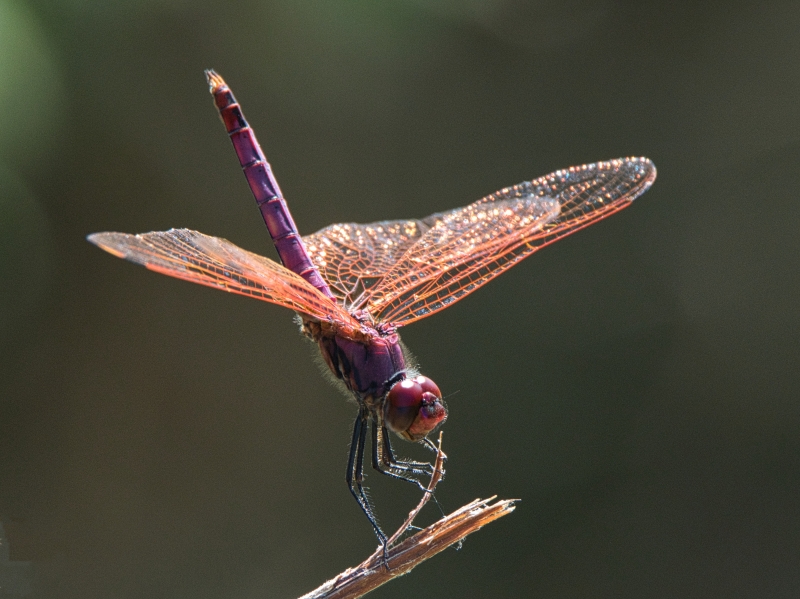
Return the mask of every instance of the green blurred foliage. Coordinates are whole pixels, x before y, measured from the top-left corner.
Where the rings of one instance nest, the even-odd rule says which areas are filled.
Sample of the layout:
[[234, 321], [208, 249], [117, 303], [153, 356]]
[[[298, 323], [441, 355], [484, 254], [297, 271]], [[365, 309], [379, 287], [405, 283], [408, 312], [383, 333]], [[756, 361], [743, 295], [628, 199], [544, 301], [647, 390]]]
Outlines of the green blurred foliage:
[[65, 90], [57, 53], [48, 39], [47, 32], [36, 15], [26, 3], [13, 0], [4, 0], [0, 5], [0, 81], [4, 82], [0, 88], [0, 156], [17, 163], [35, 162], [46, 157], [51, 149], [65, 116], [64, 112]]

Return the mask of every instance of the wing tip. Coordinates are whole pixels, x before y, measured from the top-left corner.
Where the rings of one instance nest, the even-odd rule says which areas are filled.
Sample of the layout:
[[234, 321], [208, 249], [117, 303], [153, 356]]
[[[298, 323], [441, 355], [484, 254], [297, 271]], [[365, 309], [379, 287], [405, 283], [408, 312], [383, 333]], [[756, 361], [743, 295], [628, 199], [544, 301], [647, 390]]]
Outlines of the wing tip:
[[103, 232], [99, 233], [94, 233], [87, 235], [86, 240], [116, 257], [125, 259], [126, 255], [123, 252], [116, 248], [110, 239], [112, 235], [122, 235], [118, 233]]
[[655, 164], [648, 157], [632, 157], [624, 159], [624, 160], [630, 163], [634, 164], [634, 168], [641, 177], [640, 188], [634, 199], [638, 198], [642, 194], [650, 188], [657, 178], [657, 170]]
[[624, 171], [631, 185], [631, 193], [626, 194], [628, 202], [632, 202], [643, 194], [652, 186], [656, 179], [657, 175], [657, 170], [653, 161], [646, 157], [641, 156], [637, 157], [625, 157], [577, 167], [571, 167], [570, 170], [607, 169], [618, 171]]

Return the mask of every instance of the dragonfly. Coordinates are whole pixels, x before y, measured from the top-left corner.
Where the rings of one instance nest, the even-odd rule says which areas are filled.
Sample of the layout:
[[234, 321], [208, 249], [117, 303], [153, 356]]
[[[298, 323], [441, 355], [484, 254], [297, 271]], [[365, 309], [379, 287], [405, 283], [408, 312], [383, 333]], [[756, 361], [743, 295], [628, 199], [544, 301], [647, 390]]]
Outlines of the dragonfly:
[[363, 486], [365, 451], [369, 434], [372, 467], [382, 474], [414, 484], [426, 492], [420, 478], [434, 473], [431, 463], [396, 459], [389, 434], [436, 449], [427, 436], [444, 422], [448, 414], [441, 391], [431, 379], [421, 374], [401, 344], [398, 329], [452, 305], [539, 249], [623, 209], [652, 185], [657, 174], [653, 162], [643, 157], [623, 158], [568, 168], [497, 191], [466, 206], [417, 219], [389, 220], [366, 224], [346, 223], [332, 224], [311, 235], [301, 237], [271, 168], [229, 86], [211, 69], [205, 72], [211, 93], [279, 257], [280, 263], [242, 249], [227, 240], [186, 229], [134, 234], [107, 232], [90, 234], [88, 240], [108, 252], [159, 273], [280, 305], [296, 312], [302, 333], [316, 343], [327, 367], [359, 408], [353, 429], [346, 474], [347, 485], [385, 550], [387, 541]]

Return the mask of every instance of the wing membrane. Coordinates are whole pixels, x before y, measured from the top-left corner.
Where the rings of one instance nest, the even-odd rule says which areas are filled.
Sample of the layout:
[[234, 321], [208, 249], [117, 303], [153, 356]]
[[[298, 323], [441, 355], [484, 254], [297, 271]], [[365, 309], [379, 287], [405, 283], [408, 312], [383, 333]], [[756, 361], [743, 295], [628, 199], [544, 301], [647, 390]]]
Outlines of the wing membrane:
[[622, 209], [649, 188], [656, 176], [655, 166], [647, 158], [626, 158], [560, 170], [541, 178], [499, 191], [463, 208], [433, 215], [420, 222], [428, 228], [409, 244], [403, 255], [355, 300], [353, 308], [364, 308], [380, 321], [407, 324], [436, 312], [465, 296], [540, 248]]
[[304, 244], [313, 262], [317, 266], [336, 297], [346, 306], [353, 306], [359, 298], [379, 281], [383, 275], [397, 263], [403, 255], [431, 227], [422, 220], [406, 220], [384, 221], [367, 224], [343, 223], [330, 225], [313, 234], [303, 237]]
[[91, 234], [87, 239], [113, 255], [142, 265], [153, 271], [189, 281], [270, 302], [319, 319], [338, 323], [344, 333], [359, 328], [359, 324], [340, 306], [331, 301], [303, 279], [272, 260], [244, 250], [226, 240], [185, 229], [173, 229], [163, 232], [153, 232], [136, 235], [112, 232]]

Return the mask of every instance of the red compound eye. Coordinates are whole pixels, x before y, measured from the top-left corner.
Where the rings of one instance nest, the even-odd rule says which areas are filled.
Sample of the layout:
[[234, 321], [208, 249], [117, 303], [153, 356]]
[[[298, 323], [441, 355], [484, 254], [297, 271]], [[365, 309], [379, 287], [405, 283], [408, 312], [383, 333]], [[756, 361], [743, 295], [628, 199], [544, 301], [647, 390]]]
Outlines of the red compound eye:
[[413, 379], [405, 379], [397, 383], [392, 387], [387, 395], [385, 406], [385, 422], [391, 430], [410, 440], [418, 440], [423, 438], [439, 424], [446, 419], [447, 412], [441, 400], [441, 392], [432, 380], [423, 376], [419, 376]]
[[388, 427], [395, 432], [401, 434], [409, 428], [416, 417], [422, 402], [422, 396], [424, 392], [421, 385], [412, 379], [405, 379], [392, 386], [387, 396], [385, 410], [385, 420]]
[[424, 392], [428, 392], [432, 394], [441, 399], [442, 395], [437, 385], [429, 378], [425, 376], [419, 375], [413, 380], [421, 386]]

